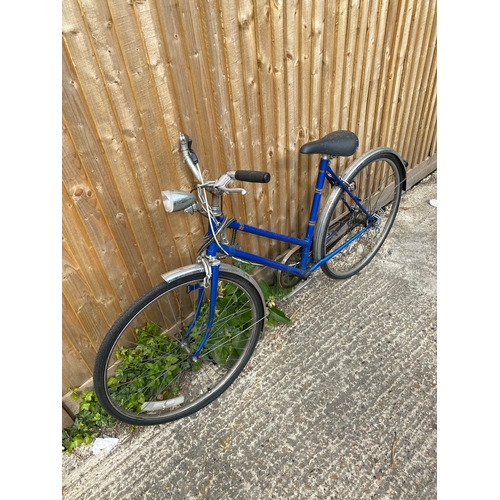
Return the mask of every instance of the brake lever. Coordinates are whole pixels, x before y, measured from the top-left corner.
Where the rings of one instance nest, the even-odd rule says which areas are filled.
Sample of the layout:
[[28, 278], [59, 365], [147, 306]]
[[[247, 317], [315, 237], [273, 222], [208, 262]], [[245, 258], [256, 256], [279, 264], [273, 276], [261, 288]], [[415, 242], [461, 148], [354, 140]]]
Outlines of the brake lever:
[[235, 193], [239, 193], [246, 196], [247, 192], [245, 189], [239, 188], [234, 188], [218, 187], [220, 190], [228, 194]]
[[224, 173], [218, 180], [214, 182], [213, 187], [227, 194], [235, 193], [239, 193], [246, 196], [247, 190], [240, 188], [227, 188], [226, 185], [233, 180], [234, 180], [234, 176], [228, 175], [228, 173]]

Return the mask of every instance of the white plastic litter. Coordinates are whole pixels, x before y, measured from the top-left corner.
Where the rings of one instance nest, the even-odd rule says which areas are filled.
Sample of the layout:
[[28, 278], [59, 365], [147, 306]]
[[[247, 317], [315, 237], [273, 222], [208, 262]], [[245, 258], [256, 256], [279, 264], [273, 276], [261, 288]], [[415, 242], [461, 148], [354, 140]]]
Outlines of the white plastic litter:
[[429, 201], [430, 205], [431, 205], [435, 207], [437, 207], [437, 199], [432, 199]]
[[163, 409], [171, 407], [176, 406], [184, 402], [184, 396], [179, 396], [168, 400], [156, 402], [147, 402], [142, 404], [141, 409], [144, 411], [150, 412], [159, 411]]
[[103, 438], [98, 438], [94, 441], [93, 448], [93, 454], [96, 455], [100, 453], [100, 451], [104, 450], [108, 452], [112, 450], [118, 443], [118, 439], [116, 438], [105, 437]]

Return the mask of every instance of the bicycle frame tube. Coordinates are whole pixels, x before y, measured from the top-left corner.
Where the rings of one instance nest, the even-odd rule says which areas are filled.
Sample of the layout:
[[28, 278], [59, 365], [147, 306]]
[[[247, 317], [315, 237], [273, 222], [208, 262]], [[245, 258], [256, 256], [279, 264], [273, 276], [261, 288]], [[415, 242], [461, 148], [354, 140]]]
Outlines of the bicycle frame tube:
[[245, 261], [279, 270], [302, 277], [305, 277], [308, 272], [304, 269], [294, 267], [269, 259], [225, 245], [221, 244], [218, 248], [219, 253], [221, 253], [220, 247], [228, 255], [236, 259], [240, 259]]
[[326, 177], [332, 186], [337, 185], [341, 188], [343, 192], [348, 194], [348, 195], [353, 201], [362, 211], [367, 217], [371, 226], [373, 220], [373, 216], [367, 212], [363, 206], [359, 203], [359, 198], [354, 196], [346, 186], [344, 182], [338, 177], [328, 165], [327, 168], [327, 173]]
[[183, 336], [183, 340], [186, 340], [189, 336], [198, 319], [201, 309], [203, 302], [204, 295], [205, 291], [205, 287], [198, 285], [189, 287], [189, 293], [194, 291], [198, 291], [197, 307], [195, 312], [194, 317], [190, 325]]
[[327, 261], [345, 248], [372, 227], [369, 225], [362, 230], [357, 233], [351, 238], [346, 242], [329, 254], [324, 257], [313, 265], [309, 270], [309, 274], [313, 272], [319, 267]]
[[255, 227], [250, 225], [242, 224], [234, 220], [227, 228], [233, 229], [263, 237], [280, 241], [286, 242], [291, 244], [305, 247], [310, 244], [310, 241], [296, 238], [289, 236]]
[[329, 169], [329, 160], [327, 155], [324, 155], [320, 161], [318, 174], [310, 214], [309, 221], [306, 233], [306, 239], [309, 243], [308, 248], [303, 250], [301, 258], [300, 268], [304, 270], [307, 264], [308, 255], [312, 242], [318, 213], [326, 176], [327, 169]]

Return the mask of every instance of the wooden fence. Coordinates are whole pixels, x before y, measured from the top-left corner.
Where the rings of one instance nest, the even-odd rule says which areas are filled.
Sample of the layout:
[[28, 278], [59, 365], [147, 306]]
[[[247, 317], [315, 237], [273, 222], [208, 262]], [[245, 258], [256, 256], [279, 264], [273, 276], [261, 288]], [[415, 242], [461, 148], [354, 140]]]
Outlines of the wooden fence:
[[[158, 281], [161, 273], [194, 262], [203, 231], [201, 218], [180, 213], [167, 216], [160, 201], [162, 189], [192, 189], [193, 179], [177, 152], [179, 131], [189, 134], [202, 166], [212, 178], [225, 171], [240, 168], [270, 171], [273, 180], [267, 185], [252, 185], [246, 197], [234, 196], [225, 208], [252, 224], [297, 236], [304, 230], [317, 158], [298, 154], [301, 145], [336, 129], [350, 129], [360, 137], [359, 154], [381, 144], [395, 148], [409, 163], [411, 184], [419, 180], [436, 162], [436, 0], [63, 0], [62, 74], [63, 136], [63, 332], [62, 393], [91, 379], [94, 358], [101, 340], [121, 311]], [[281, 245], [244, 237], [241, 241], [249, 249], [274, 258], [286, 249]], [[63, 401], [63, 423], [72, 411], [66, 397]], [[354, 157], [336, 164], [338, 170], [345, 168]]]

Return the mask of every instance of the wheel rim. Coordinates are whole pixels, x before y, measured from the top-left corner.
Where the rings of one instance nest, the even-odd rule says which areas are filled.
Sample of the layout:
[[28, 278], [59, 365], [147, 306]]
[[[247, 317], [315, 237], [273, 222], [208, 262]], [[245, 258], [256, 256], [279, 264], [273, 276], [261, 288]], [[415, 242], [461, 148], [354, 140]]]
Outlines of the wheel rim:
[[205, 333], [208, 320], [208, 289], [203, 290], [203, 279], [185, 282], [163, 293], [136, 313], [128, 322], [114, 343], [105, 363], [106, 382], [105, 388], [109, 411], [121, 420], [139, 423], [174, 420], [198, 410], [213, 400], [225, 390], [243, 368], [251, 354], [260, 330], [260, 321], [253, 299], [239, 283], [230, 279], [219, 279], [216, 314], [210, 335], [196, 359], [192, 357]]
[[372, 162], [364, 167], [348, 181], [351, 187], [351, 193], [360, 199], [363, 206], [373, 218], [372, 224], [368, 224], [368, 216], [359, 209], [351, 198], [343, 192], [337, 203], [326, 232], [323, 256], [327, 255], [347, 242], [350, 238], [357, 237], [353, 242], [324, 264], [323, 268], [326, 273], [335, 278], [343, 278], [351, 276], [363, 268], [373, 257], [385, 239], [392, 225], [399, 205], [400, 183], [399, 171], [391, 160], [380, 160]]

